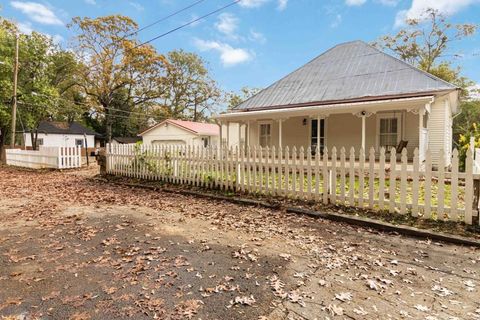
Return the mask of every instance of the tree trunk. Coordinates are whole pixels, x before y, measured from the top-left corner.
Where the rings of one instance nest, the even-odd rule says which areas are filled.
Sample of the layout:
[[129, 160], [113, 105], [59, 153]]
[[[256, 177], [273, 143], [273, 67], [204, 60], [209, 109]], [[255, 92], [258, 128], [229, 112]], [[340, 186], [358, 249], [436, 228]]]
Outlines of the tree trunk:
[[105, 122], [106, 128], [105, 126], [106, 137], [106, 141], [107, 143], [111, 143], [112, 137], [112, 126], [113, 120], [111, 116], [111, 110], [110, 110], [108, 105], [104, 104], [103, 106], [105, 110]]
[[34, 150], [38, 150], [39, 149], [38, 142], [38, 127], [35, 131], [35, 146]]
[[36, 142], [34, 130], [30, 130], [32, 131], [30, 132], [31, 138], [32, 150], [36, 150]]
[[6, 161], [5, 156], [5, 145], [4, 145], [6, 138], [7, 127], [1, 127], [0, 130], [0, 162], [4, 162]]
[[197, 120], [198, 115], [197, 112], [197, 104], [196, 99], [195, 97], [194, 108], [194, 112], [193, 121], [196, 122]]

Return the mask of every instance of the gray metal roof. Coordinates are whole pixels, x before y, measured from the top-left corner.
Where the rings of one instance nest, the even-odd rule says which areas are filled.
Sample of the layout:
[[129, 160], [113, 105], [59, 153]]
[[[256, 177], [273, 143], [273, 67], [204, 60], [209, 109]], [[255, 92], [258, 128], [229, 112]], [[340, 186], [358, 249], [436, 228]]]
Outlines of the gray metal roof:
[[233, 111], [242, 111], [303, 105], [307, 104], [348, 101], [379, 97], [412, 94], [412, 95], [430, 92], [456, 89], [455, 86], [383, 52], [362, 41], [354, 41], [337, 45], [257, 94], [236, 107]]

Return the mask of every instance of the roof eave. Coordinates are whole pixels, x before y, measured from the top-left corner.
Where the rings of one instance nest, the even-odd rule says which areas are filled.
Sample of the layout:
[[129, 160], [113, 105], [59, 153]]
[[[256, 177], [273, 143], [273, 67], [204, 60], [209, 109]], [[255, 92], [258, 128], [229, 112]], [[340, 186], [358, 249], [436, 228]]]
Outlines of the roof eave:
[[370, 96], [348, 99], [340, 100], [318, 101], [303, 103], [292, 104], [271, 106], [254, 108], [238, 109], [234, 109], [229, 113], [247, 112], [267, 110], [286, 109], [291, 108], [295, 108], [315, 106], [327, 105], [349, 103], [377, 101], [381, 100], [403, 98], [422, 97], [426, 96], [437, 95], [454, 91], [459, 90], [459, 88], [453, 88], [451, 89], [446, 89], [431, 91], [420, 92], [400, 94], [392, 95], [374, 96]]

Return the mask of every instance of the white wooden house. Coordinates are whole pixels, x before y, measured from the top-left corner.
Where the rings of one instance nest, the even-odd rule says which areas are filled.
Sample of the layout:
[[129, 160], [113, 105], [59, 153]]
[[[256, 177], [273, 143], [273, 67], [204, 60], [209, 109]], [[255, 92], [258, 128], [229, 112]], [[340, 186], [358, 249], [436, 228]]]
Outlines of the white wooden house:
[[218, 125], [214, 124], [196, 122], [180, 120], [168, 119], [150, 128], [139, 134], [142, 138], [145, 145], [177, 145], [200, 146], [208, 147], [209, 146], [218, 146], [220, 129]]
[[[82, 147], [94, 148], [99, 146], [99, 141], [100, 135], [94, 131], [76, 122], [66, 122], [42, 121], [39, 125], [38, 129], [37, 146], [52, 147]], [[32, 142], [31, 133], [28, 132], [24, 134], [25, 147], [32, 147]]]
[[381, 51], [361, 41], [354, 41], [337, 45], [239, 105], [230, 112], [216, 116], [223, 129], [221, 133], [222, 139], [231, 134], [230, 126], [235, 125], [238, 131], [236, 134], [242, 143], [249, 146], [316, 147], [353, 147], [357, 150], [362, 147], [367, 150], [374, 146], [377, 153], [381, 147], [389, 148], [401, 145], [406, 146], [409, 156], [413, 156], [413, 149], [419, 148], [421, 160], [427, 149], [431, 149], [433, 164], [438, 163], [440, 149], [445, 150], [447, 166], [450, 160], [452, 149], [452, 116], [457, 112], [459, 88]]

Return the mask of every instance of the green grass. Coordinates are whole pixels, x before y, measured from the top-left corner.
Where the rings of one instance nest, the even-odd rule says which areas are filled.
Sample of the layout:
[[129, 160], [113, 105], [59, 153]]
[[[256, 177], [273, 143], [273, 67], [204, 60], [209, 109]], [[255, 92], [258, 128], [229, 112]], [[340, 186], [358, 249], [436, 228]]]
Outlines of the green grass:
[[[303, 185], [303, 198], [321, 198], [324, 191], [324, 183], [321, 170], [318, 179], [318, 192], [316, 178], [314, 172], [311, 173], [310, 185], [306, 169], [303, 175], [298, 172], [279, 176], [276, 170], [269, 172], [251, 171], [245, 170], [242, 174], [244, 187], [239, 186], [240, 190], [244, 189], [251, 194], [280, 195], [285, 196], [285, 190], [288, 184], [287, 198], [296, 199], [300, 198], [300, 190]], [[233, 169], [227, 177], [225, 167], [223, 173], [218, 167], [218, 171], [209, 171], [207, 164], [199, 173], [201, 185], [214, 185], [215, 182], [236, 187], [237, 179], [237, 171]], [[150, 162], [148, 158], [139, 166], [145, 166], [151, 176], [159, 175], [173, 179], [173, 161]], [[370, 182], [367, 175], [363, 181], [363, 188], [361, 188], [361, 180], [359, 176], [355, 176], [353, 185], [355, 201], [355, 207], [361, 207], [358, 202], [360, 194], [363, 194], [363, 206], [368, 207], [369, 186]], [[345, 203], [340, 203], [341, 185], [340, 172], [337, 172], [336, 185], [336, 204], [345, 205], [353, 205], [349, 203], [350, 178], [346, 169], [345, 186]], [[373, 209], [382, 210], [389, 208], [390, 194], [390, 181], [386, 173], [384, 193], [384, 205], [381, 209], [377, 204]], [[185, 178], [187, 174], [191, 177], [195, 168], [184, 162], [180, 161], [177, 165], [177, 174]], [[431, 193], [430, 206], [438, 206], [439, 183], [432, 180], [430, 189]], [[450, 208], [452, 201], [452, 186], [446, 183], [443, 187], [444, 193], [444, 208]], [[418, 184], [418, 205], [424, 205], [426, 193], [424, 179]], [[457, 208], [464, 208], [465, 187], [458, 185]], [[413, 199], [413, 181], [407, 179], [406, 198], [406, 203], [412, 204]], [[397, 177], [394, 195], [396, 204], [401, 202], [400, 179]], [[380, 180], [377, 176], [374, 180], [374, 199], [379, 201]], [[279, 178], [281, 178], [280, 188], [278, 184]], [[253, 185], [254, 176], [256, 181]], [[308, 191], [310, 187], [311, 195]], [[295, 192], [293, 189], [295, 184]], [[276, 190], [273, 190], [274, 185]]]

